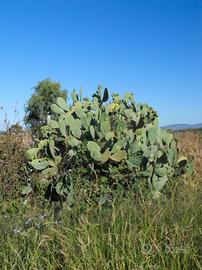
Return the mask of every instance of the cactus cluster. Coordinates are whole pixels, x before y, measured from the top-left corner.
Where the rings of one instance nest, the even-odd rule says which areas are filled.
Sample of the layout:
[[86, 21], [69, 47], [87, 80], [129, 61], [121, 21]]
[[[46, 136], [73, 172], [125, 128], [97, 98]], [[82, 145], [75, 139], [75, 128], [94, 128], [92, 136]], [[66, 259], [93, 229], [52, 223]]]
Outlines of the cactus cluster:
[[[133, 93], [126, 93], [123, 99], [117, 94], [112, 94], [110, 100], [107, 88], [105, 88], [102, 94], [102, 87], [98, 86], [97, 92], [93, 95], [91, 101], [87, 98], [82, 98], [82, 93], [80, 90], [79, 96], [74, 90], [72, 93], [72, 102], [69, 106], [66, 101], [59, 96], [55, 105], [54, 103], [51, 108], [56, 120], [49, 119], [46, 126], [42, 127], [42, 134], [43, 138], [38, 142], [37, 147], [28, 150], [26, 153], [29, 163], [34, 169], [39, 170], [47, 181], [53, 181], [56, 186], [56, 190], [61, 190], [62, 183], [58, 176], [62, 170], [67, 177], [70, 169], [79, 167], [88, 168], [87, 174], [92, 178], [92, 171], [97, 179], [100, 174], [107, 177], [110, 184], [110, 173], [113, 168], [121, 168], [125, 176], [130, 175], [130, 181], [142, 180], [146, 181], [150, 190], [157, 196], [168, 180], [170, 178], [185, 171], [188, 163], [186, 157], [179, 158], [175, 139], [173, 135], [168, 131], [160, 129], [158, 125], [158, 117], [156, 111], [146, 104], [135, 104]], [[68, 195], [71, 189], [66, 187], [63, 195]]]

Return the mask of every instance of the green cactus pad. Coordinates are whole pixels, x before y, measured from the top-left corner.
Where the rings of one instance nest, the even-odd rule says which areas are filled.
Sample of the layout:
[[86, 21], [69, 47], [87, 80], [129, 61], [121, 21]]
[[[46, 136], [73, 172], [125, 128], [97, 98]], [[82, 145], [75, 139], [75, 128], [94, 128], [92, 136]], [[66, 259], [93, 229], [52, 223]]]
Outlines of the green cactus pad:
[[65, 138], [67, 134], [66, 128], [65, 115], [60, 115], [59, 120], [59, 128], [61, 133]]
[[64, 110], [57, 105], [56, 104], [52, 104], [51, 107], [52, 112], [56, 113], [57, 114], [64, 114], [65, 113]]
[[69, 108], [66, 102], [63, 98], [59, 97], [57, 99], [57, 105], [65, 111], [68, 111], [69, 109]]
[[37, 155], [40, 149], [41, 148], [30, 148], [32, 149], [28, 149], [25, 153], [25, 157], [29, 160], [33, 160], [37, 158]]
[[110, 156], [110, 159], [116, 162], [120, 162], [126, 158], [127, 156], [127, 152], [124, 150], [117, 150], [114, 154]]

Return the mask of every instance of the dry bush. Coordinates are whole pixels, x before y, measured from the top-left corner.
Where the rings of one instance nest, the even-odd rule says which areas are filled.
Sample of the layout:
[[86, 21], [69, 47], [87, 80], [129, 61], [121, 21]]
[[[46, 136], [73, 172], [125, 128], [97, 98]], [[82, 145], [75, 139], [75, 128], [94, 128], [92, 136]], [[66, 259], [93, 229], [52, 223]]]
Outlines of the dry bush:
[[8, 132], [5, 134], [0, 136], [0, 197], [4, 200], [8, 200], [16, 198], [20, 196], [22, 188], [26, 181], [27, 176], [26, 169], [25, 164], [26, 166], [26, 161], [24, 155], [24, 153], [27, 147], [23, 142], [23, 134], [17, 134], [14, 132]]
[[33, 144], [34, 143], [33, 140], [32, 135], [30, 133], [26, 132], [22, 134], [21, 139], [22, 137], [22, 142], [24, 145], [25, 146], [29, 146]]
[[187, 155], [193, 157], [194, 161], [193, 162], [195, 171], [198, 176], [202, 176], [202, 131], [198, 130], [195, 130], [191, 131], [184, 131], [176, 132], [175, 135], [178, 141], [178, 146], [181, 154]]

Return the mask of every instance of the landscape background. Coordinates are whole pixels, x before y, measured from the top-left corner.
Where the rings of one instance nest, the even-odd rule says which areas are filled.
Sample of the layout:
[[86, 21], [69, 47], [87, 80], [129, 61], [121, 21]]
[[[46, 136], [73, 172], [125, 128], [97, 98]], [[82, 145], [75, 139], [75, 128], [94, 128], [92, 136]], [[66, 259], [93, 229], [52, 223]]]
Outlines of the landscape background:
[[[202, 81], [201, 77], [202, 63], [202, 0], [197, 0], [67, 0], [0, 0], [0, 208], [0, 270], [152, 270], [202, 270], [202, 265], [202, 207]], [[134, 94], [135, 103], [148, 104], [157, 111], [159, 118], [159, 126], [163, 129], [158, 129], [155, 111], [145, 105], [137, 108], [133, 103], [131, 94], [109, 105], [107, 119], [102, 110], [106, 109], [107, 94], [96, 93], [99, 102], [85, 111], [87, 116], [97, 113], [95, 121], [80, 125], [84, 107], [78, 97], [77, 107], [68, 107], [64, 100], [52, 100], [60, 114], [52, 112], [52, 129], [49, 117], [50, 111], [44, 113], [50, 97], [35, 99], [45, 102], [40, 106], [29, 106], [42, 116], [32, 128], [24, 123], [24, 119], [27, 103], [42, 81], [50, 78], [51, 83], [59, 82], [62, 90], [67, 89], [69, 103], [71, 90], [83, 88], [83, 97], [90, 97], [99, 84], [109, 89], [109, 93], [117, 92], [122, 97], [126, 91]], [[42, 118], [49, 121], [43, 135], [38, 131]], [[33, 161], [40, 167], [41, 163], [49, 170], [45, 172], [34, 168]], [[104, 153], [108, 154], [105, 163], [101, 163], [100, 158]], [[74, 119], [65, 119], [69, 112]], [[72, 129], [73, 125], [77, 121], [77, 130]], [[116, 157], [112, 151], [117, 142], [115, 149]], [[88, 149], [89, 141], [92, 148]], [[44, 94], [49, 92], [45, 88]]]

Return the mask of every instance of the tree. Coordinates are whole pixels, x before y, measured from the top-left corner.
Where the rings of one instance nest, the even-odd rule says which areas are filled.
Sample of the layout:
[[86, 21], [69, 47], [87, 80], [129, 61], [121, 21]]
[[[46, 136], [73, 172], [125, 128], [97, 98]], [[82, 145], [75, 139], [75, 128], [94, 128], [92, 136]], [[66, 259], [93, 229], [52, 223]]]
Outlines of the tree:
[[51, 79], [46, 79], [37, 83], [37, 84], [34, 88], [34, 92], [31, 97], [28, 101], [25, 108], [25, 116], [24, 121], [28, 128], [30, 128], [33, 134], [34, 134], [38, 133], [42, 125], [43, 126], [47, 121], [47, 117], [51, 112], [51, 105], [56, 102], [57, 97], [61, 97], [65, 99], [66, 101], [67, 96], [67, 92], [66, 90], [62, 90], [61, 87], [60, 83], [49, 80]]

